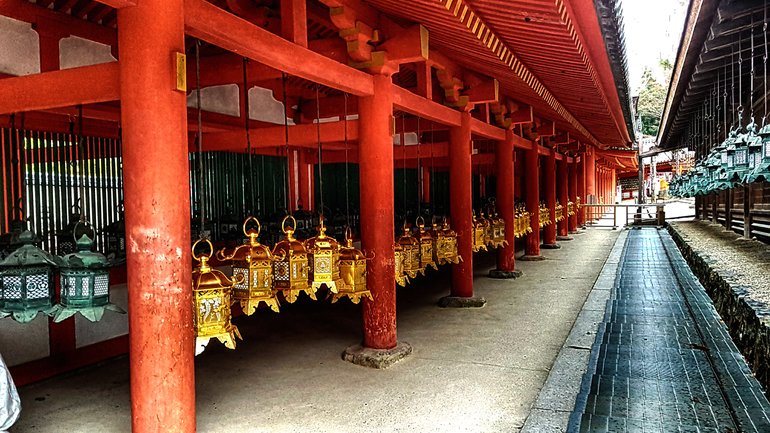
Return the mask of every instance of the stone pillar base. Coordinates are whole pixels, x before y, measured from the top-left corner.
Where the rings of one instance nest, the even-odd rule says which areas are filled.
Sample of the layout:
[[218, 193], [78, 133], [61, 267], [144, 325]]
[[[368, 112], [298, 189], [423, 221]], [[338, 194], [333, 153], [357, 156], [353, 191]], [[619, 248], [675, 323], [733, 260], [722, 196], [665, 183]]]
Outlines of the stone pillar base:
[[483, 307], [486, 303], [486, 299], [482, 297], [464, 297], [446, 296], [439, 300], [438, 306], [442, 308], [479, 308]]
[[359, 344], [348, 347], [342, 354], [343, 360], [358, 365], [371, 368], [382, 369], [387, 368], [411, 354], [413, 350], [412, 346], [408, 343], [402, 341], [397, 344], [397, 346], [391, 349], [380, 349], [366, 348]]
[[521, 257], [517, 260], [526, 261], [539, 261], [546, 260], [545, 256], [539, 255], [525, 255]]
[[557, 241], [569, 241], [574, 240], [574, 238], [570, 236], [557, 236]]
[[495, 269], [489, 271], [488, 277], [498, 279], [514, 279], [519, 278], [523, 274], [521, 270], [506, 271]]
[[560, 249], [561, 247], [561, 246], [555, 243], [553, 244], [543, 244], [541, 245], [541, 249]]

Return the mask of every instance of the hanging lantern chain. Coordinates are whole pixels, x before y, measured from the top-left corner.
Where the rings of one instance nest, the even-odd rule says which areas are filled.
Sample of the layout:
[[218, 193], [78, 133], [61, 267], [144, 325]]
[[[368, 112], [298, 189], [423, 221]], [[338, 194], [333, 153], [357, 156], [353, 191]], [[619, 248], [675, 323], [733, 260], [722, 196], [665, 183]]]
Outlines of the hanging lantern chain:
[[423, 194], [422, 188], [423, 182], [421, 170], [420, 148], [421, 142], [420, 118], [418, 115], [417, 120], [417, 172], [418, 186], [417, 184], [418, 193], [417, 195], [418, 199], [417, 210], [418, 216], [421, 216], [421, 206], [423, 198], [422, 192]]
[[742, 54], [742, 30], [739, 34], [738, 64], [738, 106], [737, 110], [738, 118], [737, 126], [739, 129], [742, 125], [743, 119], [742, 115], [744, 110], [742, 96], [742, 65], [743, 61]]
[[723, 88], [723, 95], [722, 93], [724, 107], [723, 114], [724, 125], [725, 135], [726, 139], [728, 131], [727, 112], [728, 112], [727, 107], [727, 99], [728, 95], [727, 88], [727, 64], [725, 61], [724, 70], [724, 78], [725, 82]]
[[346, 210], [346, 224], [349, 229], [351, 225], [350, 218], [350, 211], [349, 207], [350, 203], [349, 182], [349, 169], [348, 128], [348, 93], [344, 93], [344, 119], [343, 123], [344, 127], [344, 136], [345, 158], [345, 186], [346, 204], [345, 202]]
[[431, 123], [431, 137], [430, 156], [431, 160], [430, 181], [431, 205], [431, 212], [434, 217], [435, 215], [435, 188], [434, 190], [435, 182], [434, 180], [435, 176], [434, 147], [435, 143], [434, 134], [434, 125], [432, 120]]
[[287, 215], [289, 212], [289, 207], [288, 198], [290, 191], [289, 181], [287, 178], [287, 172], [291, 166], [290, 162], [289, 143], [288, 111], [287, 98], [287, 77], [286, 73], [282, 73], [282, 100], [284, 108], [284, 121], [285, 143], [285, 149], [287, 161], [286, 168], [282, 171], [284, 190], [284, 204]]
[[754, 38], [754, 16], [752, 13], [751, 18], [751, 28], [750, 32], [751, 46], [750, 81], [750, 91], [748, 100], [751, 119], [753, 123], [754, 109], [753, 103], [754, 89], [755, 67], [754, 57], [755, 53]]
[[248, 184], [250, 192], [250, 212], [255, 212], [255, 189], [253, 184], [254, 180], [253, 167], [253, 155], [250, 137], [250, 100], [247, 71], [248, 59], [244, 57], [243, 60], [243, 83], [244, 113], [244, 121], [247, 147], [246, 148], [248, 158], [249, 176], [249, 180]]
[[84, 142], [85, 140], [83, 132], [83, 109], [82, 105], [78, 105], [78, 133], [77, 138], [78, 154], [79, 160], [77, 165], [80, 194], [80, 199], [83, 204], [83, 208], [80, 213], [80, 220], [81, 222], [85, 221], [85, 210], [88, 209], [86, 201], [86, 177], [87, 175], [85, 171], [85, 153]]
[[765, 47], [765, 53], [762, 57], [762, 76], [764, 79], [764, 86], [762, 87], [762, 91], [765, 95], [764, 99], [765, 101], [765, 113], [762, 119], [762, 126], [765, 126], [765, 122], [767, 122], [767, 0], [765, 0], [763, 12], [762, 35], [764, 39]]
[[198, 192], [200, 219], [200, 223], [201, 237], [205, 232], [205, 203], [204, 180], [203, 150], [202, 121], [201, 92], [200, 65], [200, 48], [201, 44], [200, 40], [196, 40], [195, 48], [196, 64], [196, 96], [197, 118], [197, 139], [198, 173], [199, 177], [198, 186]]
[[401, 139], [402, 155], [402, 167], [403, 189], [403, 214], [404, 222], [406, 222], [407, 214], [407, 195], [406, 162], [406, 136], [405, 113], [401, 113], [402, 127]]
[[731, 60], [731, 110], [733, 115], [731, 124], [734, 125], [736, 121], [737, 116], [736, 115], [737, 112], [735, 102], [735, 52], [734, 47], [732, 47]]
[[323, 183], [323, 175], [322, 152], [321, 131], [320, 122], [321, 118], [320, 109], [320, 85], [316, 85], [315, 91], [316, 107], [316, 127], [317, 137], [318, 159], [319, 183], [319, 192], [320, 214], [322, 217], [324, 212]]

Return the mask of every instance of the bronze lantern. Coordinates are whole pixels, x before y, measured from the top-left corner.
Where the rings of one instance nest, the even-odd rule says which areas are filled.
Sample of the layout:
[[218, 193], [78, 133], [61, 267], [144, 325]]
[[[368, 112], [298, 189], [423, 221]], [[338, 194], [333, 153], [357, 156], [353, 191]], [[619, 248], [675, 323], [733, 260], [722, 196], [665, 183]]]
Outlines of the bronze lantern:
[[324, 286], [332, 293], [338, 293], [339, 286], [343, 284], [340, 278], [340, 245], [334, 238], [326, 235], [326, 228], [324, 224], [324, 218], [322, 214], [319, 219], [318, 235], [307, 240], [304, 244], [308, 257], [309, 272], [312, 290], [316, 291]]
[[[294, 303], [301, 292], [306, 293], [311, 299], [316, 300], [316, 289], [309, 284], [308, 276], [309, 272], [308, 254], [302, 242], [294, 238], [293, 234], [296, 227], [296, 220], [291, 215], [287, 215], [282, 222], [282, 228], [285, 238], [277, 243], [273, 249], [273, 255], [277, 258], [273, 263], [273, 283], [275, 290], [282, 292], [287, 302]], [[290, 227], [285, 223], [290, 219], [294, 222]]]
[[434, 238], [431, 233], [425, 230], [425, 222], [422, 216], [421, 216], [416, 219], [417, 231], [417, 239], [420, 245], [420, 261], [421, 273], [425, 276], [425, 271], [429, 266], [437, 270], [436, 257], [436, 253], [434, 250], [434, 245], [435, 243]]
[[109, 299], [109, 269], [110, 263], [105, 256], [98, 252], [93, 251], [95, 232], [87, 222], [79, 222], [73, 229], [77, 251], [63, 257], [60, 272], [60, 302], [54, 315], [54, 322], [60, 322], [78, 313], [87, 319], [93, 322], [99, 321], [107, 310], [125, 314], [121, 308], [111, 303]]
[[506, 227], [504, 219], [495, 212], [490, 219], [492, 230], [492, 237], [490, 242], [490, 246], [497, 248], [505, 246], [508, 244], [507, 240], [505, 239], [506, 231]]
[[482, 214], [481, 218], [477, 218], [474, 212], [472, 219], [472, 229], [473, 237], [472, 248], [473, 252], [478, 252], [482, 250], [486, 251], [487, 249], [486, 243], [487, 231], [487, 227], [485, 224], [485, 220]]
[[413, 236], [411, 234], [406, 223], [404, 223], [402, 236], [398, 239], [397, 243], [403, 248], [403, 272], [411, 278], [415, 278], [419, 272], [423, 272], [420, 263], [420, 250], [421, 252], [420, 242]]
[[[194, 319], [194, 327], [196, 334], [196, 355], [201, 353], [212, 338], [216, 338], [229, 349], [235, 349], [236, 345], [235, 338], [242, 339], [237, 327], [232, 324], [231, 319], [232, 290], [234, 285], [243, 283], [246, 274], [241, 273], [236, 275], [231, 279], [219, 270], [211, 268], [208, 262], [213, 252], [213, 247], [209, 239], [201, 239], [194, 243], [192, 249], [192, 258], [200, 263], [192, 271], [192, 280]], [[208, 245], [210, 252], [196, 256], [195, 249], [199, 242], [204, 242]]]
[[337, 287], [339, 292], [331, 294], [331, 302], [334, 303], [344, 297], [348, 297], [353, 304], [358, 304], [362, 298], [367, 298], [373, 300], [371, 293], [367, 288], [366, 278], [367, 272], [367, 261], [369, 258], [365, 257], [364, 253], [354, 247], [350, 227], [345, 230], [345, 245], [340, 247], [339, 260], [339, 267], [341, 282]]
[[57, 258], [35, 246], [35, 236], [32, 232], [25, 230], [18, 235], [18, 240], [22, 245], [0, 262], [0, 319], [11, 315], [17, 322], [26, 323], [31, 321], [41, 312], [50, 316], [56, 309], [53, 304], [55, 293], [55, 286], [53, 278], [54, 268], [59, 265]]
[[394, 267], [395, 281], [399, 286], [404, 287], [409, 283], [409, 278], [406, 274], [404, 270], [404, 249], [397, 241], [394, 245]]
[[443, 254], [445, 257], [445, 263], [458, 264], [462, 261], [462, 257], [458, 254], [457, 233], [451, 229], [449, 222], [445, 219], [443, 221], [441, 235], [443, 238], [443, 246], [444, 250]]
[[[223, 248], [217, 254], [217, 259], [231, 262], [232, 274], [236, 279], [232, 294], [234, 302], [239, 303], [245, 315], [252, 315], [257, 309], [259, 304], [263, 302], [275, 312], [279, 312], [279, 304], [273, 289], [273, 283], [272, 268], [275, 258], [268, 247], [260, 243], [258, 239], [261, 231], [261, 225], [255, 217], [249, 216], [243, 223], [242, 229], [248, 240], [244, 244], [237, 247], [228, 255]], [[247, 228], [248, 223], [253, 221], [257, 228]]]

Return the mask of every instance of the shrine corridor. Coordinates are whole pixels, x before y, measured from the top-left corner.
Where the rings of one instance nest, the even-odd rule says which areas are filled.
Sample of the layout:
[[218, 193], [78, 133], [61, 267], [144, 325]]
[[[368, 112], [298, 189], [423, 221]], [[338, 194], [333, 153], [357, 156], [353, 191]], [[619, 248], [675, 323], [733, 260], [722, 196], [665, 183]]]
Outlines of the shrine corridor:
[[616, 271], [603, 322], [599, 326], [589, 363], [570, 423], [570, 431], [591, 432], [659, 431], [760, 432], [770, 431], [770, 406], [760, 386], [733, 342], [706, 292], [693, 274], [667, 231], [651, 229], [629, 231]]

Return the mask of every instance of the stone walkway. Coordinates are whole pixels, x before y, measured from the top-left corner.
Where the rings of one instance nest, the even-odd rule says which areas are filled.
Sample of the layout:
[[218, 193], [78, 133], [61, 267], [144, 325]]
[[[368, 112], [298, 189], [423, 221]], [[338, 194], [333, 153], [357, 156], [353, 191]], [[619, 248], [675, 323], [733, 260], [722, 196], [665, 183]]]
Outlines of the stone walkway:
[[[415, 284], [398, 291], [398, 338], [413, 345], [414, 354], [385, 371], [371, 370], [341, 361], [341, 351], [361, 339], [360, 307], [344, 302], [333, 304], [302, 302], [283, 308], [280, 314], [262, 311], [254, 316], [236, 319], [244, 339], [233, 352], [214, 344], [196, 360], [198, 432], [516, 432], [522, 427], [617, 238], [619, 231], [590, 229], [561, 244], [563, 249], [542, 251], [548, 261], [517, 263], [525, 275], [518, 280], [493, 280], [485, 277], [493, 262], [493, 254], [476, 256], [476, 294], [489, 300], [485, 308], [470, 310], [436, 308], [437, 300], [448, 293], [449, 268], [417, 280]], [[130, 427], [128, 360], [124, 358], [75, 374], [20, 389], [23, 406], [22, 418], [11, 433], [44, 432], [127, 432]]]
[[653, 431], [658, 432], [696, 431], [725, 432], [770, 432], [770, 406], [761, 388], [735, 346], [707, 294], [690, 270], [667, 231], [650, 228], [629, 232], [605, 315], [592, 350], [590, 362], [570, 425], [570, 431], [591, 432]]

